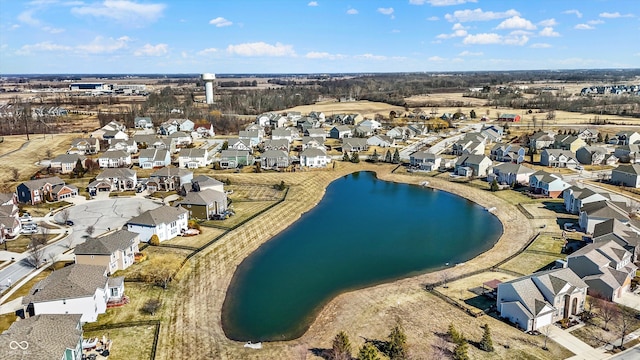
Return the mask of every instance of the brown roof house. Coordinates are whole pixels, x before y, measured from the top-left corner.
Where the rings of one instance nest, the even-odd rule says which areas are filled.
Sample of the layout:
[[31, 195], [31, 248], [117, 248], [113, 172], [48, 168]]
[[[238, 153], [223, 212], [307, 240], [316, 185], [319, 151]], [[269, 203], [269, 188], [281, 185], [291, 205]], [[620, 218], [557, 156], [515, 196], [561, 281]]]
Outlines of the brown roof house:
[[0, 355], [3, 360], [48, 359], [78, 360], [82, 358], [82, 347], [83, 333], [80, 314], [42, 314], [15, 322], [5, 331], [0, 336]]
[[74, 251], [76, 264], [80, 264], [106, 266], [109, 275], [119, 270], [124, 270], [134, 263], [134, 259], [135, 253], [139, 252], [138, 246], [140, 241], [139, 234], [125, 230], [119, 230], [97, 238], [89, 238], [83, 243], [76, 246]]
[[189, 211], [191, 218], [208, 220], [213, 218], [217, 215], [223, 215], [227, 210], [227, 204], [228, 202], [226, 194], [223, 192], [211, 189], [207, 189], [199, 191], [191, 191], [181, 200], [175, 203], [174, 205], [182, 207]]
[[55, 201], [78, 195], [78, 189], [74, 186], [65, 184], [64, 180], [54, 176], [55, 177], [44, 178], [23, 182], [17, 186], [16, 192], [20, 203], [28, 203], [33, 205], [47, 201]]
[[110, 280], [107, 276], [107, 268], [102, 266], [79, 264], [73, 264], [52, 273], [32, 287], [29, 292], [22, 300], [22, 304], [25, 308], [25, 316], [31, 316], [45, 314], [81, 314], [81, 322], [95, 322], [99, 314], [105, 313], [107, 306], [107, 302], [121, 299], [124, 294], [124, 285], [123, 278], [115, 278]]

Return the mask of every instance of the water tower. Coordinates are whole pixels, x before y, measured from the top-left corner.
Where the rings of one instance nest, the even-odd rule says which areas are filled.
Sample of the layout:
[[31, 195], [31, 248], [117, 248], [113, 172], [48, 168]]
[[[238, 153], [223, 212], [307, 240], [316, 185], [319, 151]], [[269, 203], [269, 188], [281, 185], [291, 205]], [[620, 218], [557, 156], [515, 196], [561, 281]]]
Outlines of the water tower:
[[205, 81], [205, 86], [206, 104], [213, 104], [214, 102], [214, 97], [213, 84], [215, 80], [215, 74], [211, 73], [203, 73], [201, 76], [203, 81]]

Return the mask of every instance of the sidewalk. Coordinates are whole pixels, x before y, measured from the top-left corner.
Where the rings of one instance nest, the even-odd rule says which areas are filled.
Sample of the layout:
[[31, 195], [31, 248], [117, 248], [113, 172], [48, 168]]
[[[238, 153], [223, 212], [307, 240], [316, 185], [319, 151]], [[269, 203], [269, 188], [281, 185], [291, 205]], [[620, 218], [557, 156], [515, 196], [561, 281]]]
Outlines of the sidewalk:
[[575, 356], [568, 358], [572, 360], [599, 360], [608, 358], [610, 356], [605, 353], [605, 349], [601, 348], [595, 349], [574, 336], [568, 331], [561, 329], [556, 326], [551, 326], [550, 331], [549, 338], [566, 348], [575, 354]]

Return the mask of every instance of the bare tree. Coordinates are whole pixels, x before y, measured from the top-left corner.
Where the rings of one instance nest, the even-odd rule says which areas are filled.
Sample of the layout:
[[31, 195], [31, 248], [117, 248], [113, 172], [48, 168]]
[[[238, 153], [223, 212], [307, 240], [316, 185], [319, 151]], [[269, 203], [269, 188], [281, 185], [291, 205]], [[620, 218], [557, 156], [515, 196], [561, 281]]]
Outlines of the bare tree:
[[67, 209], [65, 209], [61, 211], [59, 215], [62, 221], [62, 224], [66, 224], [69, 219], [70, 215], [69, 210]]
[[36, 241], [32, 238], [31, 242], [29, 246], [28, 251], [27, 261], [33, 266], [37, 268], [41, 266], [44, 259], [44, 246]]
[[90, 237], [92, 236], [95, 231], [95, 227], [93, 225], [89, 225], [86, 229], [85, 231], [89, 236]]
[[619, 330], [621, 339], [620, 348], [624, 349], [624, 342], [625, 338], [628, 334], [632, 328], [635, 323], [636, 312], [631, 309], [624, 306], [619, 306], [618, 310], [619, 316], [619, 320], [616, 327]]
[[443, 287], [444, 288], [448, 288], [448, 283], [450, 279], [450, 275], [448, 270], [445, 270], [441, 272], [439, 276], [440, 278], [441, 283]]
[[17, 168], [13, 167], [10, 169], [11, 173], [11, 177], [12, 181], [18, 181], [19, 179], [19, 170]]
[[605, 323], [603, 328], [605, 331], [609, 331], [608, 326], [609, 322], [616, 319], [619, 315], [619, 311], [617, 305], [612, 302], [603, 299], [599, 299], [599, 306], [598, 304], [599, 311], [599, 315]]
[[544, 336], [544, 341], [543, 348], [544, 350], [548, 350], [547, 346], [547, 342], [550, 334], [551, 332], [551, 327], [555, 325], [550, 324], [545, 326], [540, 330], [542, 330], [541, 332]]

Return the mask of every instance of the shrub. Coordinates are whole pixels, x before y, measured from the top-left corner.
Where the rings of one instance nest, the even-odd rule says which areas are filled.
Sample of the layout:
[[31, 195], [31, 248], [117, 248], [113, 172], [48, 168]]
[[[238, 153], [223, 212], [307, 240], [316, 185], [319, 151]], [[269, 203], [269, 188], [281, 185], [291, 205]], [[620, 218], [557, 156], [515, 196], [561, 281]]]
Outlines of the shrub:
[[153, 315], [154, 315], [157, 310], [161, 307], [161, 303], [160, 300], [156, 299], [150, 299], [146, 301], [142, 307], [142, 311], [148, 314]]
[[150, 238], [149, 243], [149, 244], [154, 246], [158, 246], [160, 245], [160, 241], [158, 236], [155, 234]]

